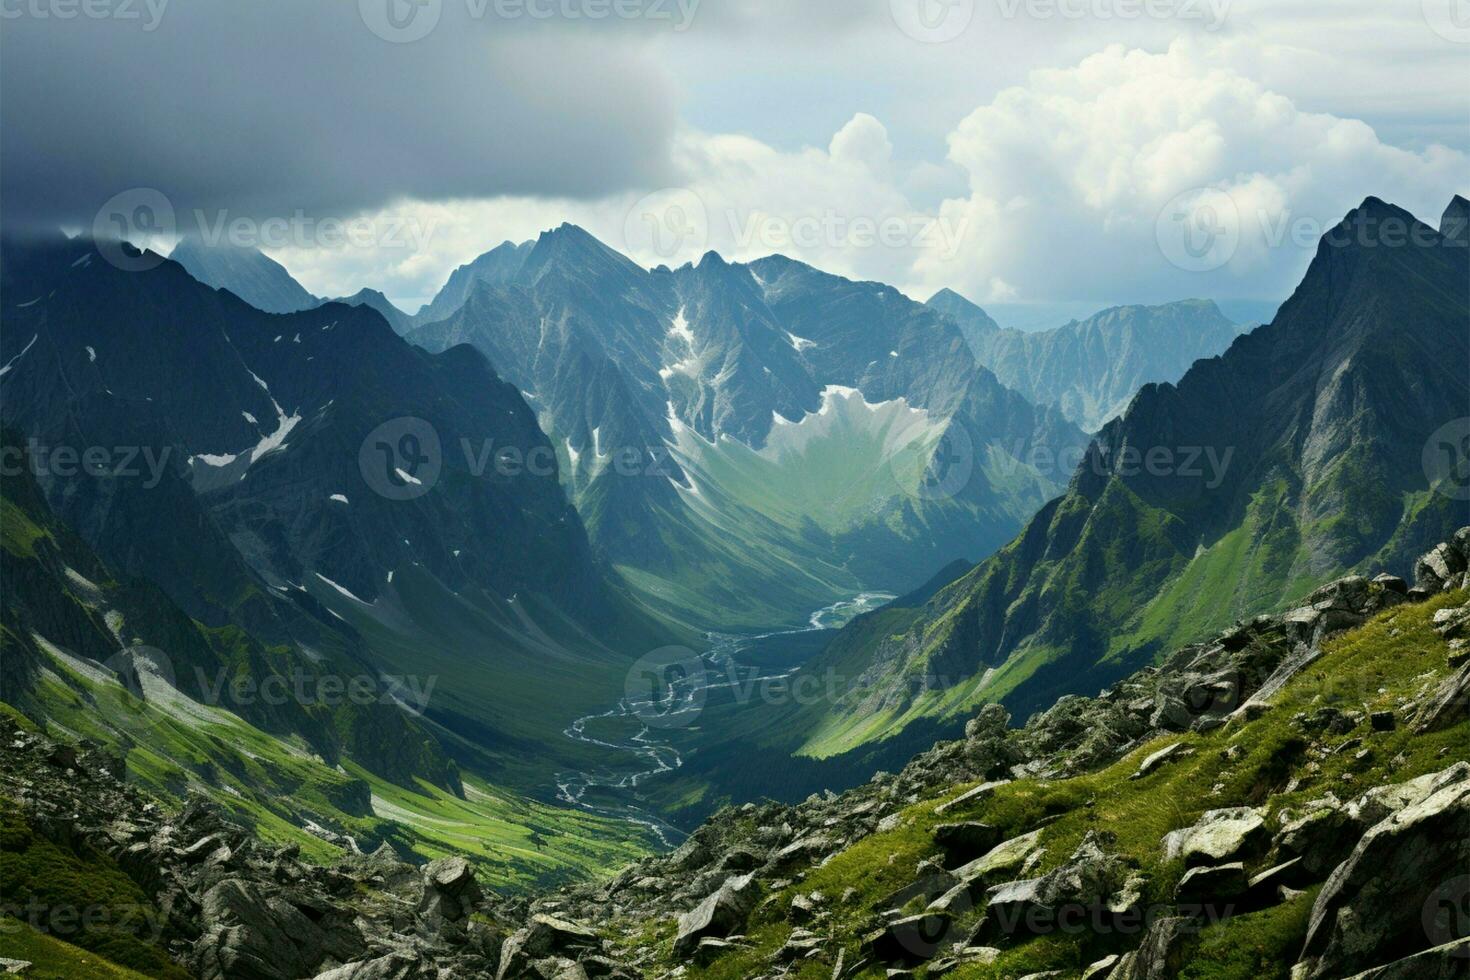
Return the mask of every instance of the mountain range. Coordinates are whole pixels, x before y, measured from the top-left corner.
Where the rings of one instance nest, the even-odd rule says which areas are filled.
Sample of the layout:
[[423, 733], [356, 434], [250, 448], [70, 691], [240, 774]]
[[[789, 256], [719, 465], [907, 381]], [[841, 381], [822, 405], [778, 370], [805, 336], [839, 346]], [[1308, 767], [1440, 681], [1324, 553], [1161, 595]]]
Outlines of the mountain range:
[[[1283, 608], [1316, 586], [1348, 571], [1378, 567], [1407, 571], [1415, 556], [1466, 522], [1462, 476], [1428, 466], [1438, 436], [1470, 407], [1470, 255], [1464, 235], [1465, 198], [1455, 198], [1436, 231], [1397, 207], [1370, 197], [1325, 236], [1301, 284], [1273, 322], [1237, 339], [1223, 355], [1196, 363], [1176, 384], [1150, 384], [1093, 440], [1062, 495], [1044, 505], [1012, 542], [930, 596], [898, 602], [854, 621], [801, 670], [816, 675], [835, 671], [847, 685], [836, 697], [758, 724], [801, 754], [828, 757], [901, 732], [911, 723], [962, 716], [981, 701], [997, 701], [1023, 717], [1067, 695], [1093, 691], [1176, 647], [1264, 611]], [[1405, 241], [1378, 241], [1376, 229], [1403, 227]]]
[[1148, 383], [1176, 381], [1198, 360], [1221, 354], [1242, 331], [1209, 300], [1191, 300], [1156, 306], [1115, 307], [1053, 329], [1029, 332], [1002, 328], [981, 309], [951, 290], [942, 290], [926, 304], [951, 318], [960, 327], [978, 360], [994, 372], [1001, 382], [1036, 403], [1056, 406], [1067, 418], [1089, 432], [1095, 432], [1107, 421], [1123, 412], [1137, 391]]
[[[530, 862], [483, 843], [476, 859], [509, 882], [553, 877], [674, 835], [727, 800], [852, 785], [953, 731], [987, 701], [1022, 716], [1146, 668], [1164, 654], [1291, 603], [1346, 572], [1406, 565], [1466, 521], [1456, 473], [1437, 468], [1436, 441], [1470, 404], [1466, 200], [1456, 197], [1436, 230], [1371, 197], [1324, 240], [1301, 285], [1272, 322], [1243, 336], [1207, 301], [1120, 308], [1038, 335], [1007, 331], [953, 292], [919, 305], [884, 284], [850, 281], [783, 257], [644, 269], [573, 225], [497, 249], [454, 273], [440, 297], [411, 318], [374, 291], [270, 313], [242, 296], [279, 275], [242, 253], [207, 265], [218, 286], [171, 260], [124, 272], [87, 238], [4, 239], [0, 386], [5, 458], [25, 463], [6, 485], [5, 630], [7, 704], [130, 751], [153, 792], [208, 795], [254, 826], [318, 847], [351, 837], [427, 855], [462, 846], [461, 825], [491, 841], [519, 826], [554, 843]], [[683, 646], [706, 671], [754, 670], [823, 696], [750, 703], [731, 682], [692, 725], [655, 740], [623, 687], [645, 653]], [[329, 706], [243, 697], [219, 678], [375, 678], [388, 697]], [[1407, 243], [1380, 244], [1367, 232], [1394, 223], [1411, 229]], [[420, 704], [411, 693], [452, 677]]]
[[[643, 269], [577, 227], [563, 226], [524, 246], [504, 245], [455, 273], [431, 311], [467, 298], [451, 317], [413, 328], [407, 339], [431, 351], [466, 343], [480, 349], [526, 396], [559, 451], [567, 484], [599, 555], [616, 565], [647, 603], [699, 627], [729, 630], [805, 622], [813, 610], [866, 589], [906, 590], [951, 559], [983, 556], [1003, 542], [1057, 485], [1023, 461], [1033, 446], [1081, 446], [1085, 436], [1053, 410], [1035, 407], [975, 363], [958, 331], [943, 318], [882, 284], [852, 282], [777, 256], [744, 266], [712, 254], [679, 269]], [[963, 473], [938, 473], [935, 455], [956, 456]]]

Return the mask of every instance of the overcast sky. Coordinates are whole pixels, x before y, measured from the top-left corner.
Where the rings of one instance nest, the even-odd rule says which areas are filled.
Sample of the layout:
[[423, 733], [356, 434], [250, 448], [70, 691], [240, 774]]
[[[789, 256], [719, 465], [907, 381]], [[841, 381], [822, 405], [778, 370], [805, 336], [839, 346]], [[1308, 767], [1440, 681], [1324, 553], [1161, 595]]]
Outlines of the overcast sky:
[[738, 260], [782, 251], [841, 274], [885, 280], [920, 298], [948, 285], [983, 303], [1154, 302], [1190, 296], [1281, 299], [1296, 281], [1319, 233], [1369, 193], [1397, 202], [1434, 224], [1452, 194], [1470, 192], [1470, 16], [1462, 0], [582, 0], [86, 0], [0, 0], [0, 177], [5, 223], [92, 228], [99, 213], [137, 215], [136, 201], [168, 202], [158, 240], [187, 230], [263, 244], [315, 294], [344, 295], [372, 285], [412, 311], [440, 287], [451, 269], [506, 239], [521, 240], [570, 220], [645, 264], [686, 262], [710, 247]]

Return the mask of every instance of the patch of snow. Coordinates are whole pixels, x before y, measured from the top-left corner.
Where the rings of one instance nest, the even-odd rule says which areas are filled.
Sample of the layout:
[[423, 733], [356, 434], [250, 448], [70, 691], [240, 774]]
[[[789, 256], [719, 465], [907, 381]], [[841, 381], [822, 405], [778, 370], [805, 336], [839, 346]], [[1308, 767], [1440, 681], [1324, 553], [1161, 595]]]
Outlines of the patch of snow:
[[370, 606], [371, 604], [366, 602], [358, 597], [347, 589], [339, 584], [327, 578], [320, 573], [315, 573], [318, 579], [338, 592], [345, 597], [364, 606]]
[[88, 252], [72, 263], [70, 267], [75, 268], [79, 266], [85, 266], [89, 265], [92, 258], [92, 253]]
[[283, 339], [283, 335], [279, 335], [274, 338], [273, 343], [279, 343]]
[[290, 416], [281, 413], [278, 417], [277, 429], [272, 433], [262, 438], [260, 442], [250, 452], [250, 464], [254, 463], [267, 454], [284, 448], [286, 439], [294, 428], [301, 420], [301, 416], [297, 414]]
[[18, 304], [16, 308], [24, 309], [35, 305], [41, 301], [41, 296], [25, 303]]
[[815, 342], [805, 338], [799, 337], [788, 331], [786, 333], [787, 340], [796, 351], [801, 352], [818, 346]]
[[230, 465], [239, 457], [235, 454], [200, 454], [190, 457], [190, 462], [197, 460], [211, 467], [220, 468]]
[[571, 443], [570, 439], [566, 439], [565, 444], [572, 468], [577, 468], [581, 454]]
[[20, 353], [19, 353], [0, 369], [0, 378], [10, 372], [15, 364], [28, 352], [37, 340], [39, 335], [36, 334]]
[[406, 483], [410, 483], [416, 486], [422, 485], [422, 481], [407, 473], [400, 468], [395, 468], [395, 472], [398, 477]]
[[390, 570], [387, 574], [386, 580], [389, 584], [393, 582], [394, 575], [394, 571]]
[[692, 349], [695, 339], [689, 324], [685, 316], [685, 307], [681, 306], [672, 324], [669, 332], [670, 336], [682, 338]]
[[891, 358], [897, 358], [900, 356], [898, 350], [893, 350], [888, 353]]
[[659, 374], [661, 378], [666, 381], [675, 374], [683, 374], [692, 378], [698, 378], [701, 365], [699, 359], [695, 357], [690, 357], [671, 365], [666, 366], [660, 369]]
[[250, 413], [242, 410], [242, 415], [247, 422], [253, 425], [258, 424], [258, 419]]
[[351, 503], [346, 495], [340, 493], [331, 495], [329, 501], [345, 504]]
[[297, 333], [293, 338], [292, 342], [296, 344], [301, 344], [300, 333]]
[[95, 363], [97, 359], [95, 348], [91, 346], [86, 346], [85, 349], [87, 351], [89, 358], [89, 362]]
[[100, 594], [100, 591], [97, 585], [69, 566], [65, 566], [64, 571], [67, 578], [75, 585], [89, 593]]

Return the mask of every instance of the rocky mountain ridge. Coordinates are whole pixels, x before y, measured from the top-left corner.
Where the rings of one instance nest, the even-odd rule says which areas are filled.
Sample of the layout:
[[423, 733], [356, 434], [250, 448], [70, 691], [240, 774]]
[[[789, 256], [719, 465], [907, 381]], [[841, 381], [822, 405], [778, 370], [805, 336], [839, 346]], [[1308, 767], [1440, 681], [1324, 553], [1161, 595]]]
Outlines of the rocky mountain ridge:
[[[999, 706], [989, 706], [967, 726], [964, 740], [936, 745], [896, 774], [880, 774], [864, 787], [791, 806], [752, 803], [720, 812], [670, 856], [644, 860], [606, 883], [578, 886], [525, 907], [485, 894], [464, 862], [451, 857], [414, 869], [386, 848], [324, 868], [303, 864], [292, 851], [261, 845], [198, 804], [170, 816], [119, 782], [121, 763], [92, 746], [76, 750], [6, 721], [0, 748], [0, 786], [32, 840], [102, 854], [144, 892], [163, 924], [152, 940], [192, 975], [207, 978], [378, 980], [494, 976], [503, 980], [649, 976], [937, 976], [1173, 978], [1193, 959], [1225, 956], [1243, 937], [1229, 930], [1261, 929], [1271, 974], [1317, 978], [1455, 977], [1470, 943], [1451, 912], [1457, 871], [1470, 859], [1470, 766], [1462, 737], [1470, 727], [1470, 535], [1469, 526], [1419, 560], [1413, 587], [1391, 576], [1335, 581], [1286, 614], [1255, 618], [1119, 683], [1095, 698], [1068, 698], [1013, 730]], [[1116, 819], [1101, 796], [1102, 780], [1116, 777], [1168, 816]], [[1398, 645], [1418, 650], [1419, 662], [1392, 672]], [[1139, 839], [1160, 851], [1149, 860], [1132, 851]], [[1216, 775], [1214, 788], [1198, 785], [1194, 767]], [[1293, 934], [1283, 945], [1270, 930], [1285, 923]], [[44, 888], [28, 881], [30, 908]]]

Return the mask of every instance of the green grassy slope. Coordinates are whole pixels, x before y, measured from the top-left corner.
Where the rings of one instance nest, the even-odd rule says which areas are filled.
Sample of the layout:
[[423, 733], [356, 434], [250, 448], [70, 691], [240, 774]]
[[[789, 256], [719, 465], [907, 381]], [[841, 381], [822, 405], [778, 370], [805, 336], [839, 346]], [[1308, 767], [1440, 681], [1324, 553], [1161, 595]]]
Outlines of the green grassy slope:
[[[911, 883], [915, 866], [937, 852], [932, 833], [939, 823], [976, 819], [1000, 828], [1003, 840], [1039, 827], [1044, 855], [1032, 876], [1060, 866], [1090, 831], [1105, 831], [1117, 836], [1113, 849], [1148, 880], [1144, 900], [1169, 896], [1184, 870], [1181, 862], [1165, 862], [1159, 842], [1169, 831], [1192, 825], [1205, 810], [1233, 806], [1265, 806], [1269, 824], [1280, 812], [1331, 792], [1345, 799], [1378, 785], [1402, 782], [1470, 758], [1470, 720], [1429, 735], [1415, 735], [1408, 726], [1379, 732], [1362, 723], [1356, 730], [1322, 737], [1323, 744], [1310, 749], [1292, 718], [1327, 706], [1367, 712], [1393, 709], [1433, 688], [1447, 673], [1447, 643], [1430, 627], [1435, 610], [1466, 602], [1463, 589], [1419, 605], [1394, 608], [1359, 629], [1326, 642], [1321, 658], [1285, 686], [1264, 715], [1208, 733], [1166, 736], [1142, 746], [1106, 769], [1063, 780], [1022, 779], [1006, 784], [978, 802], [937, 816], [935, 808], [972, 787], [956, 786], [941, 797], [918, 802], [900, 813], [895, 828], [868, 836], [806, 875], [805, 879], [766, 895], [746, 931], [754, 948], [728, 954], [708, 968], [690, 970], [690, 976], [733, 980], [758, 972], [791, 934], [791, 900], [814, 891], [841, 899], [831, 920], [849, 962], [855, 962], [865, 926], [894, 890]], [[1186, 977], [1225, 980], [1287, 976], [1282, 965], [1300, 952], [1312, 899], [1307, 895], [1206, 928], [1190, 944]], [[1037, 937], [1010, 948], [992, 966], [966, 965], [945, 976], [1001, 980], [1050, 969], [1071, 977], [1106, 954], [1131, 948], [1137, 937], [1088, 932]], [[1129, 779], [1145, 756], [1177, 741], [1193, 751], [1140, 780]], [[667, 955], [672, 922], [647, 923], [645, 938]], [[830, 977], [830, 958], [801, 965], [794, 977]], [[959, 936], [984, 912], [978, 907], [961, 920]], [[885, 973], [875, 966], [855, 976], [877, 980]], [[1259, 860], [1246, 866], [1250, 874], [1264, 869]], [[1353, 751], [1335, 751], [1351, 742]]]

